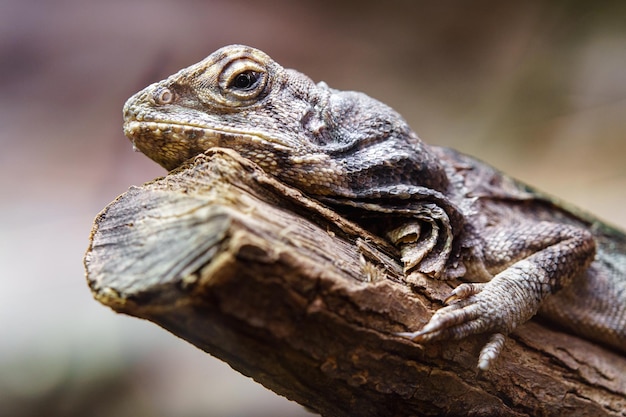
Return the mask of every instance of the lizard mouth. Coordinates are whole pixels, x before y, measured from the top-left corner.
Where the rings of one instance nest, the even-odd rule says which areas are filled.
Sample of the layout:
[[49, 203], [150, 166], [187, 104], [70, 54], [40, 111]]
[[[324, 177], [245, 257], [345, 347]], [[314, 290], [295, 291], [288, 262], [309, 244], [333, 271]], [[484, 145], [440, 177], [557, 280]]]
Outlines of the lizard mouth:
[[174, 169], [190, 158], [210, 148], [221, 145], [223, 135], [214, 130], [186, 124], [132, 120], [127, 120], [123, 125], [124, 134], [131, 140], [134, 150], [141, 152], [168, 170]]
[[218, 147], [229, 148], [244, 154], [254, 150], [269, 147], [276, 149], [282, 147], [287, 149], [287, 145], [281, 141], [256, 132], [244, 132], [235, 129], [223, 128], [217, 129], [188, 123], [155, 121], [144, 121], [135, 119], [125, 120], [123, 129], [125, 135], [131, 140], [134, 150], [141, 152], [168, 170], [176, 168], [189, 159], [211, 148]]
[[139, 150], [143, 152], [142, 146], [146, 141], [167, 142], [180, 142], [181, 144], [192, 143], [199, 140], [213, 139], [227, 133], [204, 127], [187, 124], [167, 122], [156, 122], [148, 121], [130, 120], [125, 122], [123, 127], [124, 133], [133, 143]]

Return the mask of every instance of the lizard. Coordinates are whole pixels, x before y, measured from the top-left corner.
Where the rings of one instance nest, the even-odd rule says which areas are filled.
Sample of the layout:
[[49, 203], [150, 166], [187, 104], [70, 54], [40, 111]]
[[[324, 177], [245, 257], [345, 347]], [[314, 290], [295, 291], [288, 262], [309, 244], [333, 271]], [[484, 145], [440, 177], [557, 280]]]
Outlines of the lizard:
[[462, 280], [422, 329], [395, 334], [421, 343], [456, 340], [482, 333], [491, 335], [478, 356], [478, 369], [488, 370], [502, 351], [507, 334], [537, 314], [580, 336], [626, 354], [626, 234], [583, 211], [543, 193], [474, 158], [448, 148], [426, 145], [394, 109], [360, 92], [336, 90], [293, 69], [285, 69], [261, 50], [241, 45], [231, 45], [219, 49], [201, 61], [143, 89], [128, 99], [123, 108], [124, 132], [136, 149], [170, 171], [194, 156], [216, 146], [233, 149], [275, 177], [330, 206], [348, 218], [360, 222], [398, 247], [406, 275], [422, 274], [433, 279]]

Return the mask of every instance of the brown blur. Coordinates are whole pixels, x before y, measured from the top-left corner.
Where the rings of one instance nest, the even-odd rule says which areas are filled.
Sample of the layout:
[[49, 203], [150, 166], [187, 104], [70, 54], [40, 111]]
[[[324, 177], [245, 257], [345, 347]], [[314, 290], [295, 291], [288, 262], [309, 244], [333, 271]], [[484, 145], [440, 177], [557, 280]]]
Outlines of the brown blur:
[[264, 50], [284, 66], [295, 68], [336, 88], [361, 90], [399, 110], [425, 141], [465, 151], [525, 181], [576, 204], [626, 229], [626, 22], [626, 2], [545, 1], [508, 2], [488, 1], [339, 1], [127, 0], [93, 1], [71, 0], [3, 0], [0, 4], [0, 352], [0, 416], [177, 416], [306, 416], [310, 413], [238, 374], [220, 362], [148, 322], [117, 315], [93, 301], [83, 277], [82, 258], [96, 212], [133, 184], [140, 184], [166, 172], [132, 148], [121, 132], [121, 109], [126, 98], [143, 87], [197, 61], [223, 45], [241, 42]]

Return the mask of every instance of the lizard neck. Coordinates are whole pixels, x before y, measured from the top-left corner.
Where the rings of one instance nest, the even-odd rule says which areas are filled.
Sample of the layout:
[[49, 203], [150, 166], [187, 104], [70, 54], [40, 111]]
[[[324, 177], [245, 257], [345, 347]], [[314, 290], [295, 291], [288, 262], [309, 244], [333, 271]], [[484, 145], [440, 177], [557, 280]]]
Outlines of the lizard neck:
[[400, 184], [408, 184], [422, 187], [444, 193], [448, 190], [450, 184], [444, 164], [426, 143], [421, 141], [399, 114], [389, 107], [361, 93], [331, 89], [321, 83], [314, 87], [315, 104], [312, 110], [302, 122], [302, 131], [306, 139], [301, 142], [312, 144], [316, 151], [328, 156], [335, 166], [341, 168], [348, 189], [358, 194], [362, 190], [385, 187]]

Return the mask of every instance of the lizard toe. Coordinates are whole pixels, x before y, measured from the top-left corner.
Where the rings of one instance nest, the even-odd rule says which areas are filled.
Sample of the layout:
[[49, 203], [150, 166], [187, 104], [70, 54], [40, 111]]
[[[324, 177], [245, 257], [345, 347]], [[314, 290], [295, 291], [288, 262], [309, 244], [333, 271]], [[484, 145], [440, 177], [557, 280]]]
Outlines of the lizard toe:
[[462, 300], [466, 299], [473, 295], [480, 293], [485, 285], [485, 283], [464, 283], [455, 288], [451, 293], [444, 301], [444, 303], [449, 304]]
[[482, 371], [487, 371], [499, 356], [504, 346], [506, 336], [501, 333], [494, 333], [491, 337], [487, 344], [483, 347], [480, 353], [478, 361], [478, 368]]
[[463, 306], [459, 302], [438, 310], [427, 324], [420, 330], [415, 332], [397, 333], [397, 335], [407, 337], [417, 342], [426, 342], [450, 339], [460, 339], [468, 335], [481, 332], [484, 326], [482, 318], [483, 314], [481, 305], [477, 304], [470, 304]]

